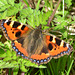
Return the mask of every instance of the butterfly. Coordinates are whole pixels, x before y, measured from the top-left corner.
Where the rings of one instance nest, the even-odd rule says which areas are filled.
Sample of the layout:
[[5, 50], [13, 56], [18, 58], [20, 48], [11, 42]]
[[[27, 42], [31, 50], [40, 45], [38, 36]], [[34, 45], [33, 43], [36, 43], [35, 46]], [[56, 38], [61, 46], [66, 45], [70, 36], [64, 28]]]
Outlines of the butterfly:
[[47, 32], [43, 32], [45, 31], [41, 29], [41, 26], [36, 27], [35, 29], [30, 26], [26, 24], [23, 24], [19, 22], [9, 20], [3, 19], [1, 20], [0, 21], [0, 27], [2, 30], [6, 38], [7, 39], [12, 41], [12, 42], [11, 44], [13, 49], [16, 53], [16, 54], [21, 56], [25, 59], [27, 59], [34, 63], [39, 64], [37, 65], [48, 63], [52, 58], [56, 58], [55, 59], [67, 54], [68, 55], [72, 52], [73, 48], [67, 43], [60, 39], [55, 36], [54, 36]]

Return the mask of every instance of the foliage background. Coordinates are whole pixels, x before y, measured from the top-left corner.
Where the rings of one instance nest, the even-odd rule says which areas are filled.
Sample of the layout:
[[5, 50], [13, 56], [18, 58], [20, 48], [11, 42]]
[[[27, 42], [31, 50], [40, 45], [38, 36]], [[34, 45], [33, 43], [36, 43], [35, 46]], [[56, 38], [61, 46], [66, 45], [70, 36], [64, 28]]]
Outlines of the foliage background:
[[[17, 21], [21, 22], [25, 24], [26, 23], [30, 25], [35, 28], [35, 27], [40, 25], [41, 24], [43, 29], [51, 28], [53, 29], [49, 32], [57, 36], [61, 39], [65, 40], [66, 42], [71, 44], [73, 48], [74, 49], [75, 49], [75, 35], [73, 35], [75, 32], [75, 31], [71, 31], [74, 30], [75, 26], [74, 27], [75, 21], [75, 11], [74, 13], [75, 7], [74, 0], [62, 0], [62, 1], [59, 6], [57, 12], [56, 12], [54, 17], [50, 25], [50, 27], [48, 27], [46, 26], [48, 22], [48, 20], [53, 11], [57, 4], [58, 0], [41, 0], [43, 1], [39, 0], [11, 0], [13, 1], [9, 0], [0, 0], [0, 19], [6, 19], [11, 18], [11, 20]], [[5, 74], [14, 75], [19, 75], [23, 74], [28, 75], [65, 75], [63, 74], [68, 75], [74, 75], [75, 73], [75, 63], [74, 65], [75, 61], [74, 62], [75, 58], [75, 54], [73, 50], [73, 53], [72, 54], [68, 56], [66, 55], [58, 59], [53, 59], [47, 64], [41, 65], [39, 66], [35, 64], [30, 62], [30, 61], [22, 59], [20, 56], [16, 56], [16, 54], [12, 49], [11, 45], [11, 41], [5, 39], [3, 35], [2, 31], [0, 31], [0, 39], [1, 37], [0, 42], [0, 74], [3, 75], [1, 74], [7, 75]], [[72, 30], [67, 29], [67, 27], [71, 28]], [[63, 6], [63, 1], [64, 1], [64, 9]]]

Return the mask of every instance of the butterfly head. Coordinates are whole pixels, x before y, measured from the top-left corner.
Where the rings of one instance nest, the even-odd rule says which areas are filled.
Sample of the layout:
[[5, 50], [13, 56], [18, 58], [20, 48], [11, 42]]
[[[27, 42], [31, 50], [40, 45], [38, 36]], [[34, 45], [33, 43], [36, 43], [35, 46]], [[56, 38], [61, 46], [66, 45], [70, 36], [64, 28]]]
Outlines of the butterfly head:
[[35, 28], [37, 29], [42, 29], [42, 25], [40, 25]]

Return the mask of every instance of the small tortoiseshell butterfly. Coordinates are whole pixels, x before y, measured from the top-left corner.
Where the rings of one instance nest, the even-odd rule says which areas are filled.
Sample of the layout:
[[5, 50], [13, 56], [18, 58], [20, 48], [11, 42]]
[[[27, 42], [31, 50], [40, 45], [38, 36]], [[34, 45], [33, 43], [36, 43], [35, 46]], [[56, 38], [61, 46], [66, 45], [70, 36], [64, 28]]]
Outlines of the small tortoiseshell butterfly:
[[14, 21], [3, 19], [1, 20], [0, 21], [0, 27], [3, 31], [4, 34], [7, 39], [12, 41], [12, 47], [16, 52], [16, 54], [21, 56], [25, 59], [28, 59], [34, 63], [38, 64], [38, 65], [42, 64], [47, 63], [53, 58], [58, 58], [62, 56], [67, 54], [68, 55], [72, 52], [73, 48], [68, 44], [66, 43], [62, 40], [61, 40], [55, 36], [50, 35], [49, 33], [45, 32], [43, 30], [42, 31], [40, 26], [39, 26], [36, 28], [35, 29], [28, 25], [24, 24]]

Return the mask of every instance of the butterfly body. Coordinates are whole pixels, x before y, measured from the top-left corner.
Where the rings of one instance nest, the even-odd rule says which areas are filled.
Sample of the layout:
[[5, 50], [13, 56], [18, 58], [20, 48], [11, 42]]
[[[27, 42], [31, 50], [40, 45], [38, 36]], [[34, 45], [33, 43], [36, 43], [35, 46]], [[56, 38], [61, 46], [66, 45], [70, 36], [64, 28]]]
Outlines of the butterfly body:
[[28, 25], [13, 21], [3, 19], [3, 20], [0, 21], [0, 25], [1, 23], [0, 27], [3, 31], [4, 34], [6, 38], [12, 41], [12, 46], [13, 50], [15, 50], [17, 55], [19, 55], [23, 57], [24, 59], [28, 59], [34, 63], [38, 64], [38, 65], [49, 62], [52, 58], [58, 58], [62, 56], [67, 54], [68, 55], [72, 52], [73, 48], [68, 44], [66, 43], [62, 40], [61, 40], [55, 36], [51, 35], [48, 33], [46, 33], [41, 30], [41, 26], [38, 27], [34, 29]]
[[[29, 57], [33, 54], [40, 54], [41, 50], [42, 48], [43, 50], [44, 42], [43, 35], [41, 29], [34, 29], [36, 30], [31, 30], [30, 33], [27, 34], [27, 37], [23, 36], [25, 37], [23, 41], [23, 49], [24, 47], [27, 51], [29, 55]], [[22, 36], [22, 38], [23, 38], [23, 37]], [[20, 37], [20, 39], [21, 39], [21, 38]]]

